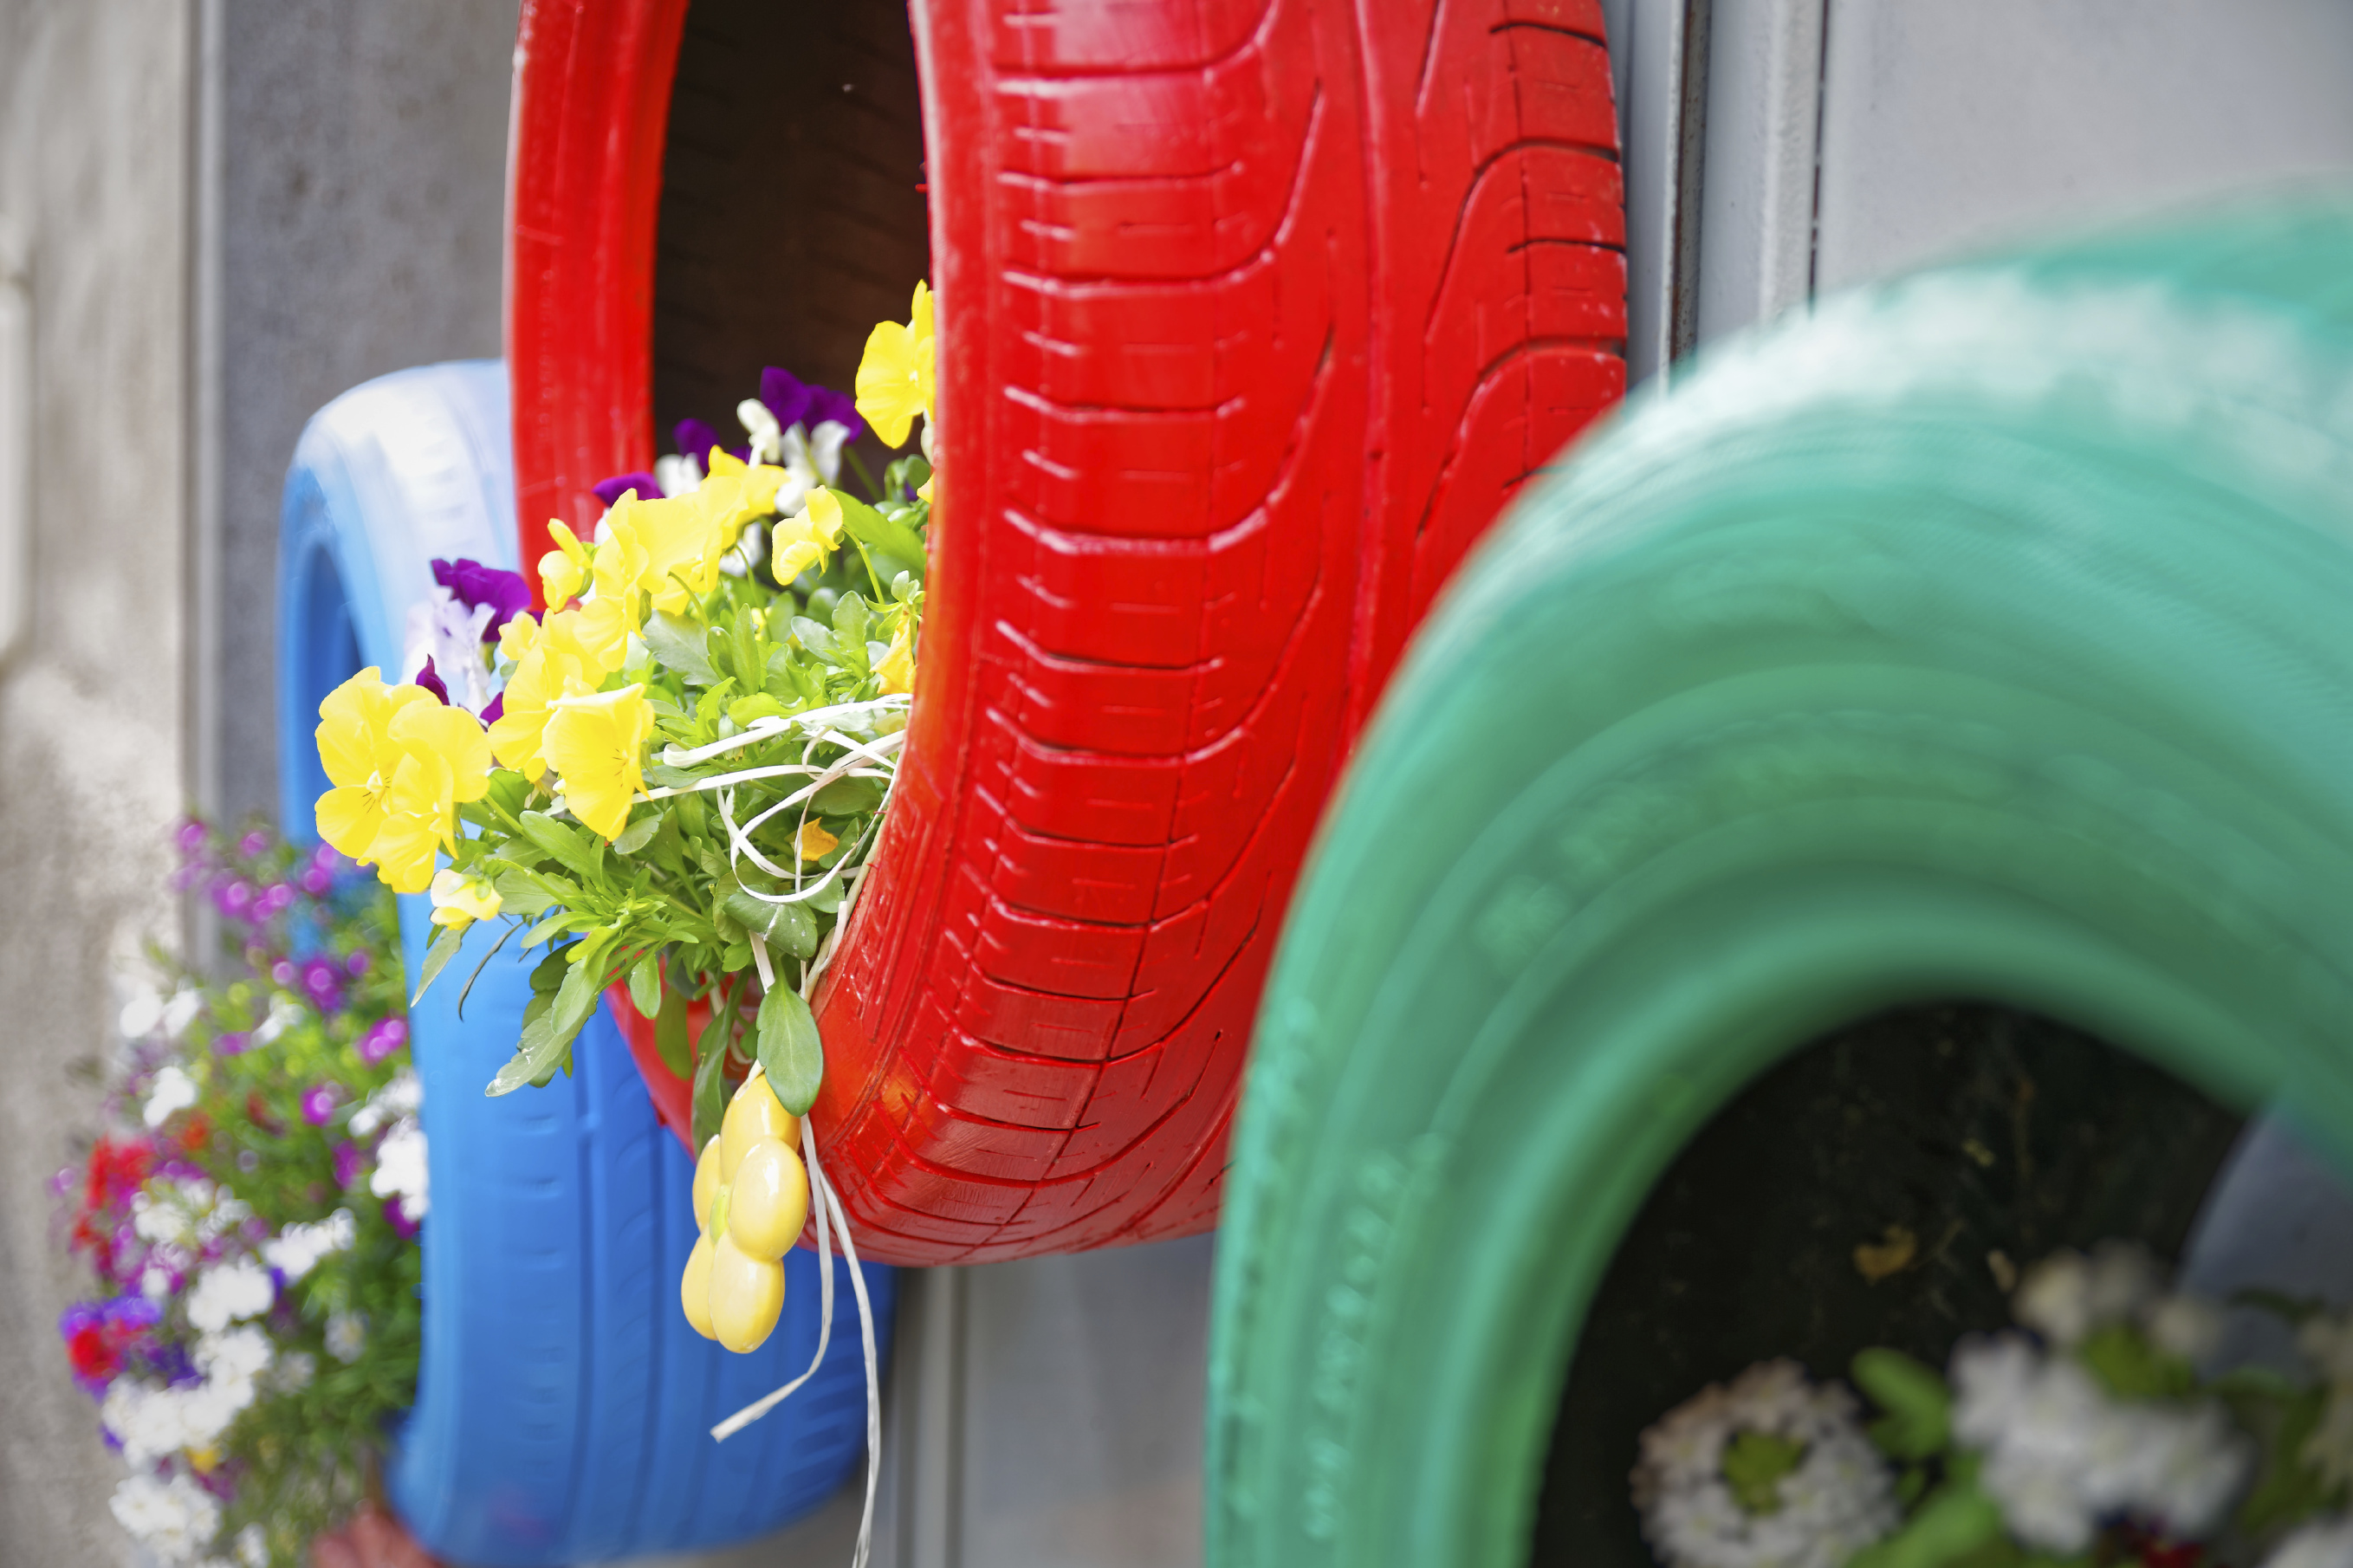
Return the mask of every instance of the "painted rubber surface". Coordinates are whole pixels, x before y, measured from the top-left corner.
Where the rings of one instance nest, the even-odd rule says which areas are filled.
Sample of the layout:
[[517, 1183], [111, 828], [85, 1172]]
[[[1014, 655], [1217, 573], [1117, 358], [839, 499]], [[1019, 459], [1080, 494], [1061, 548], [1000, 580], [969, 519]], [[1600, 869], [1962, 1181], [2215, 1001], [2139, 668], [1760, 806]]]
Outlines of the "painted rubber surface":
[[[413, 1055], [426, 1090], [433, 1200], [424, 1236], [427, 1304], [418, 1396], [385, 1478], [392, 1500], [418, 1539], [441, 1557], [479, 1565], [561, 1564], [719, 1543], [764, 1533], [816, 1506], [843, 1481], [863, 1451], [864, 1398], [856, 1306], [839, 1279], [833, 1348], [818, 1379], [759, 1424], [715, 1446], [708, 1427], [806, 1367], [817, 1343], [819, 1295], [814, 1255], [791, 1257], [785, 1321], [762, 1352], [733, 1357], [691, 1333], [677, 1304], [677, 1280], [692, 1241], [689, 1162], [657, 1125], [628, 1057], [607, 1019], [595, 1019], [575, 1047], [573, 1076], [494, 1101], [481, 1087], [511, 1052], [529, 992], [527, 966], [495, 959], [474, 985], [462, 1023], [455, 1016], [459, 989], [493, 935], [478, 934], [411, 1016]], [[371, 382], [330, 404], [306, 428], [288, 480], [280, 546], [280, 743], [290, 831], [311, 837], [308, 805], [324, 787], [311, 737], [319, 698], [364, 663], [398, 674], [406, 607], [430, 593], [430, 559], [463, 555], [513, 565], [505, 375], [496, 361], [423, 367]], [[411, 977], [431, 935], [427, 899], [400, 900]], [[894, 1286], [888, 1268], [869, 1276], [884, 1345]]]
[[[865, 1248], [894, 1262], [976, 1261], [1187, 1234], [1215, 1222], [1228, 1121], [1265, 963], [1326, 789], [1413, 622], [1506, 497], [1622, 389], [1622, 198], [1599, 8], [1588, 0], [1409, 0], [1351, 10], [1297, 0], [1111, 0], [1045, 9], [1005, 0], [947, 0], [917, 7], [943, 342], [941, 527], [913, 735], [874, 875], [818, 1003], [829, 1066], [815, 1120]], [[651, 457], [639, 363], [594, 365], [562, 329], [600, 305], [598, 279], [639, 277], [652, 236], [607, 257], [621, 206], [652, 221], [628, 160], [608, 163], [610, 202], [575, 183], [563, 204], [529, 187], [547, 145], [612, 147], [652, 124], [633, 68], [614, 106], [570, 55], [525, 47], [513, 310], [525, 535], [551, 511], [582, 518], [581, 487]], [[579, 205], [596, 226], [558, 246], [533, 230]], [[670, 6], [635, 8], [648, 37]]]
[[2311, 1144], [2353, 1164], [2353, 960], [2340, 938], [2353, 891], [2353, 207], [2243, 210], [2193, 226], [1942, 273], [1823, 303], [1810, 321], [1728, 349], [1592, 443], [1498, 533], [1423, 632], [1356, 760], [1295, 908], [1266, 998], [1220, 1245], [1212, 1326], [1208, 1561], [1218, 1568], [1523, 1563], [1578, 1318], [1652, 1181], [1710, 1114], [1783, 1053], [1830, 1027], [1901, 1002], [1962, 995], [2031, 1006], [2133, 1048], [2232, 1103], [2284, 1102]]

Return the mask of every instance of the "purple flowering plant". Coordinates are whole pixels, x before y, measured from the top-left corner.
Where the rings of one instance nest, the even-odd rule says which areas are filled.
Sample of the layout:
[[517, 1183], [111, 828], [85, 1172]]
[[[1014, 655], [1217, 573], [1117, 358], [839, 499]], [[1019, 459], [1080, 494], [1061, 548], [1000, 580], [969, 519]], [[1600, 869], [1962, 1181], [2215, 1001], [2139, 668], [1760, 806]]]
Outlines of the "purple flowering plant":
[[210, 1535], [209, 1555], [242, 1562], [307, 1563], [310, 1542], [363, 1504], [388, 1416], [413, 1403], [419, 1341], [419, 1222], [427, 1211], [419, 1099], [410, 1064], [394, 900], [381, 883], [328, 848], [292, 846], [262, 829], [229, 835], [192, 821], [179, 829], [177, 888], [207, 900], [219, 918], [226, 963], [202, 970], [153, 952], [153, 976], [122, 1008], [123, 1054], [104, 1094], [107, 1130], [55, 1178], [62, 1244], [88, 1270], [93, 1289], [58, 1325], [72, 1373], [97, 1403], [102, 1435], [131, 1467], [114, 1510], [128, 1530], [170, 1530], [153, 1548]]

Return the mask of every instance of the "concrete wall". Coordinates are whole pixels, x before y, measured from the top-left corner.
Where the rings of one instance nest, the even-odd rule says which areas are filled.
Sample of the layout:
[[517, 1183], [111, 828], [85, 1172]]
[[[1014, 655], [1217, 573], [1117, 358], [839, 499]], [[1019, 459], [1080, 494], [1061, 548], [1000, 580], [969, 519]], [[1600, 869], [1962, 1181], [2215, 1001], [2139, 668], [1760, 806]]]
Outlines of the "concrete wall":
[[296, 438], [309, 416], [334, 395], [368, 378], [418, 363], [500, 354], [505, 142], [518, 0], [209, 0], [216, 151], [206, 160], [202, 297], [218, 314], [204, 374], [215, 425], [203, 499], [217, 538], [217, 616], [208, 627], [207, 797], [227, 818], [276, 808], [272, 587], [280, 494]]
[[119, 1468], [100, 1447], [91, 1404], [70, 1382], [53, 1327], [76, 1283], [52, 1244], [46, 1179], [69, 1158], [69, 1137], [93, 1129], [95, 1093], [74, 1074], [108, 1042], [112, 965], [176, 927], [166, 835], [184, 801], [183, 545], [187, 474], [184, 412], [189, 35], [186, 8], [172, 0], [6, 0], [0, 4], [0, 222], [16, 229], [30, 308], [30, 506], [16, 515], [30, 581], [23, 637], [0, 668], [0, 1362], [11, 1374], [0, 1433], [0, 1561], [62, 1568], [119, 1561], [124, 1549], [104, 1504]]

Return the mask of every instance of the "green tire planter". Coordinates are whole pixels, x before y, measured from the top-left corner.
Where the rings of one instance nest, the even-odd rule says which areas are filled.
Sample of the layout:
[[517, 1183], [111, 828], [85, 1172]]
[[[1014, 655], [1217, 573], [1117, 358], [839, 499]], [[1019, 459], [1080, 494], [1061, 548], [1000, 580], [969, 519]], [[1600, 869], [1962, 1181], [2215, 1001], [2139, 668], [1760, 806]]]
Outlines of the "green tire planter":
[[1208, 1560], [1217, 1568], [1498, 1568], [1525, 1561], [1544, 1461], [1582, 1312], [1653, 1181], [1711, 1114], [1778, 1058], [1822, 1031], [1903, 1002], [1968, 996], [2038, 1010], [2131, 1049], [2232, 1105], [2280, 1104], [2317, 1149], [2353, 1158], [2353, 205], [2303, 201], [1933, 273], [1822, 303], [1807, 318], [1725, 350], [1578, 450], [1476, 557], [1423, 633], [1353, 765], [1293, 907], [1261, 1015], [1225, 1209], [1211, 1343]]

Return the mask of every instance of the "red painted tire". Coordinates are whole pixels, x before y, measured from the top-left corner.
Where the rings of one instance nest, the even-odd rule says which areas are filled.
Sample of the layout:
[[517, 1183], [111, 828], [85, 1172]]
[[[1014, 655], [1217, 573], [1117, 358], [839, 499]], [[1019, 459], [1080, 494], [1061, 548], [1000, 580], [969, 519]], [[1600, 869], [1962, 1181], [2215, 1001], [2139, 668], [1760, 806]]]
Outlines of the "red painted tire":
[[[911, 1265], [993, 1259], [1184, 1235], [1215, 1223], [1225, 1136], [1260, 985], [1300, 861], [1335, 772], [1408, 634], [1455, 563], [1516, 489], [1622, 390], [1622, 197], [1599, 7], [1591, 0], [1404, 0], [1355, 10], [1297, 0], [940, 0], [916, 8], [943, 345], [941, 520], [913, 735], [871, 884], [818, 1002], [829, 1065], [815, 1119], [866, 1253]], [[526, 556], [548, 515], [591, 516], [585, 485], [651, 458], [644, 307], [603, 295], [649, 280], [655, 196], [634, 180], [658, 123], [641, 81], [677, 37], [677, 0], [636, 0], [586, 14], [572, 4], [526, 5], [526, 37], [564, 12], [576, 42], [557, 59], [525, 51], [519, 100], [512, 348]], [[534, 169], [576, 173], [535, 143], [600, 148], [608, 184], [536, 192]], [[617, 86], [589, 47], [628, 35], [643, 51]]]

